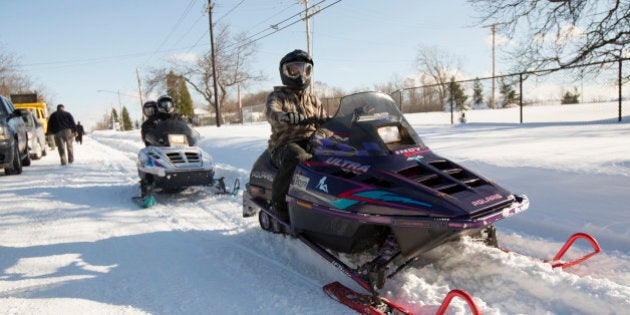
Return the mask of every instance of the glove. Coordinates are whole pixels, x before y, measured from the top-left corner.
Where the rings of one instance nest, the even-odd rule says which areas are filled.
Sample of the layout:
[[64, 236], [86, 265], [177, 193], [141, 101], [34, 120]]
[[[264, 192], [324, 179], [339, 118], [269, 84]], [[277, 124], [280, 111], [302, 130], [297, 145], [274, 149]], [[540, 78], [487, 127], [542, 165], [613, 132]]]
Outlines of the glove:
[[280, 117], [279, 121], [292, 125], [298, 125], [300, 122], [305, 120], [305, 117], [301, 114], [300, 113], [288, 112], [289, 113], [285, 113], [281, 116]]
[[320, 139], [324, 139], [329, 138], [335, 134], [331, 131], [327, 129], [323, 128], [320, 128], [316, 130], [314, 134], [315, 138]]

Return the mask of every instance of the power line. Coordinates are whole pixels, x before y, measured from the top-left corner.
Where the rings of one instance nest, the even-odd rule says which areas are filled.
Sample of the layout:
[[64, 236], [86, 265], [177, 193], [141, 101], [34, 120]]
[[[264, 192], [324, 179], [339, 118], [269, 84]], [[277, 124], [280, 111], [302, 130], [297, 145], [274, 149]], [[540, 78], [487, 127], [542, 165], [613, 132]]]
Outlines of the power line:
[[[158, 53], [164, 53], [181, 51], [186, 50], [189, 52], [198, 46], [201, 41], [207, 36], [208, 31], [206, 31], [193, 45], [184, 47], [143, 52], [125, 54], [74, 60], [70, 60], [51, 62], [42, 62], [23, 65], [25, 67], [44, 67], [53, 68], [58, 67], [60, 68], [74, 66], [78, 64], [84, 65], [88, 64], [104, 62], [112, 60], [117, 60], [123, 58], [130, 58], [141, 57], [149, 55], [145, 63], [154, 55]], [[222, 52], [227, 52], [234, 51], [242, 47], [263, 39], [287, 28], [302, 21], [302, 19], [297, 20], [281, 27], [280, 25], [302, 14], [307, 10], [301, 10], [301, 11], [283, 20], [271, 25], [265, 29], [247, 37], [243, 40], [229, 45], [222, 49]], [[309, 14], [311, 17], [332, 6], [343, 0], [338, 0]], [[323, 0], [309, 7], [310, 10], [327, 0]], [[271, 30], [270, 33], [262, 35], [258, 37], [257, 36]], [[188, 8], [185, 12], [189, 11]]]
[[[327, 0], [323, 0], [303, 10], [279, 22], [272, 24], [268, 27], [256, 33], [251, 35], [239, 42], [229, 44], [225, 47], [224, 47], [219, 51], [224, 52], [228, 52], [235, 51], [242, 47], [253, 43], [287, 28], [295, 24], [299, 23], [302, 19], [297, 20], [292, 22], [286, 26], [280, 27], [280, 25], [296, 17], [299, 17], [309, 9], [313, 9]], [[326, 9], [335, 4], [343, 0], [338, 0], [322, 8], [309, 15], [311, 17]], [[208, 34], [207, 30], [188, 51], [197, 46], [200, 41]], [[270, 31], [273, 31], [258, 38], [252, 39], [260, 34]]]
[[[282, 27], [278, 26], [281, 24], [289, 20], [306, 12], [308, 10], [306, 9], [276, 24], [271, 25], [270, 27], [249, 37], [244, 39], [242, 43], [236, 43], [229, 45], [224, 50], [228, 52], [236, 50], [242, 47], [263, 39], [276, 33], [289, 27], [302, 21], [302, 19], [297, 20], [290, 23]], [[308, 15], [311, 17], [336, 4], [343, 0], [338, 0]], [[266, 34], [254, 39], [250, 39], [259, 34], [269, 30], [274, 30], [270, 33]], [[309, 7], [308, 9], [312, 9], [327, 0], [323, 0]], [[230, 48], [234, 46], [237, 47]]]
[[[158, 53], [160, 48], [167, 42], [178, 27], [183, 21], [184, 19], [190, 12], [194, 3], [197, 0], [191, 0], [173, 27], [172, 27], [170, 31], [161, 43], [159, 44], [154, 52], [154, 55]], [[152, 55], [143, 63], [145, 64], [154, 56]]]
[[233, 7], [226, 13], [222, 16], [218, 18], [215, 22], [217, 23], [222, 19], [229, 15], [230, 14], [244, 2], [246, 0], [241, 0], [240, 2]]

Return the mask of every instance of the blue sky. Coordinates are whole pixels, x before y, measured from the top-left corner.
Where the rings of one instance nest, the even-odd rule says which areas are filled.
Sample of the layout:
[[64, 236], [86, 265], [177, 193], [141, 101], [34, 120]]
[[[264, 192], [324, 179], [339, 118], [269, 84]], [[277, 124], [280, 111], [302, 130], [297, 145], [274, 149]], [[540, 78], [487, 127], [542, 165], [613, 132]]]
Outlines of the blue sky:
[[[113, 106], [118, 107], [117, 91], [121, 92], [121, 102], [129, 109], [133, 120], [140, 117], [136, 68], [143, 79], [149, 69], [160, 66], [171, 54], [202, 53], [209, 50], [208, 18], [204, 11], [206, 0], [113, 0], [109, 1], [75, 0], [24, 0], [0, 2], [0, 43], [4, 51], [16, 55], [22, 67], [37, 84], [45, 87], [55, 104], [61, 103], [87, 126], [99, 119]], [[398, 1], [346, 0], [333, 4], [336, 0], [326, 0], [319, 7], [331, 5], [312, 19], [312, 46], [315, 63], [315, 79], [333, 87], [340, 87], [347, 91], [372, 88], [374, 84], [388, 82], [396, 76], [403, 77], [416, 72], [415, 58], [420, 45], [437, 47], [460, 58], [462, 71], [468, 76], [487, 76], [492, 72], [490, 30], [479, 25], [471, 8], [464, 0], [434, 1]], [[217, 0], [215, 4], [214, 19], [229, 25], [233, 34], [243, 32], [253, 35], [304, 10], [297, 0]], [[295, 48], [306, 49], [305, 24], [300, 22], [258, 41], [258, 50], [251, 69], [262, 71], [269, 80], [249, 86], [244, 93], [268, 90], [280, 83], [277, 71], [279, 58]], [[497, 71], [506, 70], [508, 66], [497, 60]], [[310, 0], [313, 5], [320, 1]]]

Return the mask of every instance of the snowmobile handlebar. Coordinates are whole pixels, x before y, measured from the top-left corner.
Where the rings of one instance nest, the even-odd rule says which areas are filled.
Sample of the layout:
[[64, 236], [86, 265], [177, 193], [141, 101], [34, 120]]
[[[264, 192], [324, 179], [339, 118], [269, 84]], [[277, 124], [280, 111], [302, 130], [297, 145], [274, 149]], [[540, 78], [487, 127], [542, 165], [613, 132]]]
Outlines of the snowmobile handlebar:
[[331, 118], [329, 118], [309, 117], [299, 122], [298, 125], [303, 126], [309, 125], [312, 124], [316, 125], [318, 127], [330, 119]]

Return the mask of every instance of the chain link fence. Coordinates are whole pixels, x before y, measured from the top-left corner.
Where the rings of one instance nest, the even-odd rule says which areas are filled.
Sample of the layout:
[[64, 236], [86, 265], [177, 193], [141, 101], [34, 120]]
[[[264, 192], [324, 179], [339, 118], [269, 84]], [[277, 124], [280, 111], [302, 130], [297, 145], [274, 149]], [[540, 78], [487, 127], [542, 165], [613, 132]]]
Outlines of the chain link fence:
[[[597, 109], [599, 115], [592, 120], [614, 120], [621, 121], [623, 117], [623, 103], [630, 98], [630, 93], [623, 91], [623, 79], [628, 77], [628, 70], [623, 70], [623, 62], [630, 59], [621, 59], [613, 61], [596, 63], [564, 69], [553, 69], [509, 74], [443, 83], [404, 88], [389, 93], [398, 104], [402, 113], [437, 112], [449, 112], [451, 125], [464, 113], [473, 110], [519, 108], [513, 111], [517, 121], [522, 123], [527, 121], [527, 109], [537, 106], [554, 105], [591, 104], [601, 104]], [[322, 100], [329, 113], [334, 113], [340, 98], [327, 98]], [[591, 71], [594, 67], [600, 68], [596, 75]]]
[[[527, 122], [527, 113], [539, 106], [567, 105], [563, 109], [552, 111], [556, 117], [548, 117], [550, 121], [554, 120], [561, 121], [562, 111], [574, 111], [578, 107], [570, 108], [575, 104], [589, 104], [595, 107], [596, 116], [584, 118], [592, 120], [613, 120], [620, 121], [624, 119], [623, 105], [630, 97], [630, 91], [623, 91], [623, 79], [629, 76], [630, 69], [624, 70], [623, 64], [629, 57], [613, 61], [595, 63], [563, 69], [554, 69], [515, 73], [450, 82], [443, 84], [435, 84], [403, 88], [390, 93], [403, 113], [440, 112], [450, 113], [446, 121], [439, 122], [453, 124], [468, 112], [479, 110], [493, 110], [510, 109], [514, 116], [509, 122]], [[252, 106], [245, 106], [242, 110], [243, 123], [250, 123], [264, 121], [264, 103]], [[341, 97], [327, 97], [321, 99], [323, 107], [331, 116], [337, 111]], [[592, 70], [594, 66], [599, 68], [595, 75]], [[625, 113], [626, 121], [630, 116]]]

